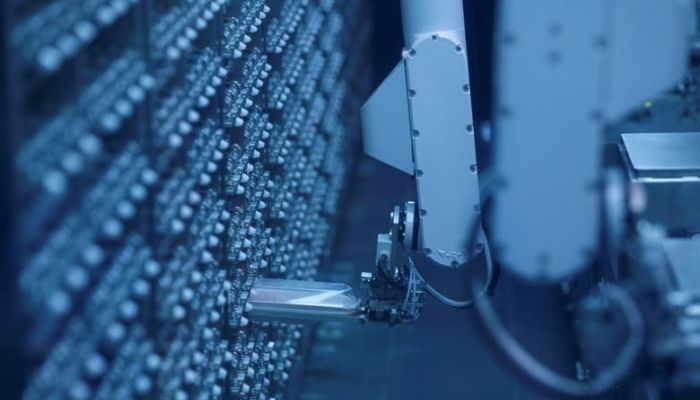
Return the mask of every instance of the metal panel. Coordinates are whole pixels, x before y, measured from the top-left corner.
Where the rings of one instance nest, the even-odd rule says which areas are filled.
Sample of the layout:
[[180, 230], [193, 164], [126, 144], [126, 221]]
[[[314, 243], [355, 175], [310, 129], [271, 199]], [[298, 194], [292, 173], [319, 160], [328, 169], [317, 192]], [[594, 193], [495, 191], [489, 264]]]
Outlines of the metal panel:
[[663, 178], [661, 177], [679, 178], [686, 176], [700, 176], [700, 133], [684, 132], [676, 132], [674, 133], [666, 133], [622, 134], [621, 138], [625, 152], [636, 177]]
[[697, 208], [700, 203], [700, 133], [680, 132], [676, 133], [626, 134], [621, 135], [621, 150], [628, 169], [628, 175], [633, 182], [644, 186], [646, 195], [646, 206], [642, 216], [650, 221], [662, 225], [669, 231], [686, 234], [700, 232], [700, 213]]
[[408, 54], [407, 64], [413, 145], [420, 213], [420, 229], [423, 248], [431, 259], [443, 265], [459, 265], [468, 260], [469, 255], [465, 250], [469, 225], [479, 216], [480, 209], [468, 67], [466, 52], [453, 41], [438, 37], [418, 43]]
[[370, 156], [402, 171], [409, 174], [413, 174], [413, 163], [411, 153], [411, 148], [409, 118], [407, 103], [407, 96], [405, 64], [401, 61], [362, 107], [362, 126], [364, 151]]
[[453, 41], [465, 47], [465, 31], [462, 0], [439, 0], [439, 4], [434, 0], [402, 0], [401, 4], [403, 28], [406, 47], [412, 47], [418, 42], [425, 39], [429, 39], [433, 34], [438, 34], [442, 37], [448, 38]]
[[[595, 188], [600, 180], [600, 135], [603, 122], [622, 114], [679, 79], [685, 66], [685, 36], [689, 29], [689, 10], [678, 1], [658, 0], [634, 0], [562, 2], [557, 0], [505, 0], [502, 4], [498, 39], [497, 117], [495, 122], [497, 139], [496, 154], [499, 175], [504, 184], [497, 196], [492, 220], [498, 256], [507, 267], [529, 280], [561, 281], [589, 263], [597, 248], [599, 217], [599, 193]], [[641, 69], [640, 60], [646, 61]]]
[[250, 292], [249, 302], [251, 306], [250, 317], [263, 320], [299, 322], [361, 319], [363, 315], [360, 309], [361, 302], [355, 295], [351, 287], [345, 284], [281, 279], [257, 278]]
[[592, 44], [605, 33], [608, 1], [602, 0], [571, 2], [556, 0], [505, 0], [502, 5], [498, 36], [496, 144], [497, 172], [504, 184], [495, 197], [495, 205], [491, 220], [497, 256], [512, 271], [530, 280], [559, 280], [575, 272], [588, 262], [597, 245], [599, 195], [594, 189], [599, 174], [600, 124], [596, 118], [599, 107], [604, 51]]

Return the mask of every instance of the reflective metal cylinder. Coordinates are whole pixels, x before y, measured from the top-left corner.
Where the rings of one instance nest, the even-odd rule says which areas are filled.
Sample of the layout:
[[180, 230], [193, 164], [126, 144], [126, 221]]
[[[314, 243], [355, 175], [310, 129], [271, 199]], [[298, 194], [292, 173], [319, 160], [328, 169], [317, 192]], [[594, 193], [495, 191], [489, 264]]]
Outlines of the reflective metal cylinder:
[[402, 0], [401, 3], [404, 38], [406, 47], [410, 49], [417, 41], [422, 40], [435, 34], [448, 38], [464, 46], [465, 42], [465, 28], [463, 7], [462, 0]]

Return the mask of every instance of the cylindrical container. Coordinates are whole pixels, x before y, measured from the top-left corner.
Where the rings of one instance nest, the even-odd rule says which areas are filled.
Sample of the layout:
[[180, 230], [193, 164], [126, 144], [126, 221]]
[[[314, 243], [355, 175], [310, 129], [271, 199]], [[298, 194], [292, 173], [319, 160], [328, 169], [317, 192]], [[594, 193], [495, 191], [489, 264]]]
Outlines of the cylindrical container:
[[405, 44], [407, 48], [412, 47], [417, 41], [422, 40], [436, 34], [439, 36], [448, 38], [464, 46], [465, 44], [465, 27], [462, 0], [401, 0], [403, 27]]

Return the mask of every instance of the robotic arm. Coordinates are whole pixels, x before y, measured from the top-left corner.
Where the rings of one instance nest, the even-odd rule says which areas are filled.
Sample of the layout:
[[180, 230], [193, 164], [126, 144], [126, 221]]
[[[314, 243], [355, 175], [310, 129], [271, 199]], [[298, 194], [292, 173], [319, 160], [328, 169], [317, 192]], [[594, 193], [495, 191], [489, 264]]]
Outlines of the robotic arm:
[[[605, 123], [623, 115], [636, 105], [680, 80], [685, 71], [691, 10], [681, 0], [603, 0], [576, 2], [553, 0], [505, 0], [501, 5], [496, 42], [495, 164], [489, 177], [498, 184], [492, 194], [495, 206], [486, 221], [493, 234], [494, 256], [506, 269], [527, 280], [539, 282], [562, 282], [589, 264], [599, 251], [603, 182], [601, 131]], [[462, 0], [401, 0], [405, 46], [402, 59], [362, 108], [363, 140], [366, 154], [415, 177], [418, 198], [393, 208], [390, 232], [378, 235], [375, 263], [377, 271], [364, 276], [371, 300], [364, 303], [367, 315], [383, 315], [370, 310], [386, 300], [393, 305], [394, 312], [412, 317], [389, 318], [393, 323], [410, 321], [419, 314], [411, 299], [421, 299], [420, 277], [413, 277], [406, 253], [421, 252], [438, 265], [450, 268], [462, 266], [480, 253], [487, 244], [481, 228], [470, 246], [470, 227], [480, 223], [482, 207], [479, 184], [480, 167], [477, 161]], [[654, 55], [640, 68], [637, 54]], [[415, 297], [404, 292], [409, 286], [417, 291]]]
[[[491, 237], [494, 259], [509, 272], [525, 280], [540, 283], [563, 283], [595, 262], [602, 249], [624, 241], [624, 197], [610, 198], [621, 189], [614, 177], [620, 175], [605, 170], [603, 132], [605, 125], [622, 117], [638, 105], [681, 81], [686, 72], [693, 11], [688, 2], [677, 0], [607, 0], [568, 2], [557, 0], [508, 0], [501, 2], [495, 41], [494, 163], [484, 175], [485, 166], [477, 162], [467, 55], [465, 47], [462, 1], [401, 0], [405, 45], [402, 60], [362, 108], [364, 146], [367, 154], [415, 177], [418, 201], [396, 207], [401, 216], [393, 219], [399, 234], [379, 235], [377, 257], [383, 251], [398, 270], [404, 261], [396, 257], [396, 249], [421, 252], [438, 265], [455, 268], [465, 264], [485, 249], [490, 261], [491, 251], [481, 227], [482, 202], [488, 197], [494, 205], [484, 220]], [[638, 61], [641, 54], [650, 55], [642, 67]], [[479, 174], [483, 181], [480, 196]]]
[[[415, 176], [418, 196], [413, 223], [418, 228], [405, 249], [420, 251], [437, 264], [448, 267], [464, 265], [475, 253], [465, 248], [468, 227], [480, 213], [479, 188], [469, 74], [462, 4], [462, 0], [403, 0], [401, 4], [404, 30], [405, 49], [401, 61], [362, 108], [363, 142], [367, 154], [406, 173]], [[412, 206], [404, 206], [410, 214]]]
[[[495, 38], [494, 165], [489, 167], [488, 181], [496, 184], [480, 193], [479, 178], [485, 167], [477, 162], [462, 0], [401, 0], [405, 45], [401, 61], [361, 109], [365, 153], [416, 178], [418, 198], [393, 208], [389, 232], [378, 235], [374, 272], [362, 274], [367, 295], [360, 301], [347, 286], [306, 282], [286, 297], [267, 286], [283, 285], [258, 279], [249, 299], [253, 317], [300, 320], [352, 319], [382, 321], [392, 324], [411, 322], [419, 317], [425, 292], [442, 297], [418, 275], [408, 253], [421, 252], [440, 267], [458, 268], [483, 253], [492, 268], [490, 247], [482, 228], [482, 200], [492, 199], [492, 206], [483, 220], [492, 245], [494, 261], [513, 274], [529, 282], [562, 284], [593, 263], [603, 250], [617, 252], [619, 242], [639, 247], [639, 254], [653, 253], [658, 241], [650, 240], [647, 232], [626, 232], [624, 217], [629, 213], [624, 186], [603, 169], [603, 127], [681, 80], [686, 71], [692, 11], [685, 0], [502, 0]], [[582, 382], [557, 376], [532, 359], [504, 330], [477, 289], [473, 292], [478, 315], [497, 343], [533, 381], [565, 395], [587, 397], [610, 389], [627, 373], [642, 353], [656, 360], [673, 358], [668, 346], [645, 353], [641, 336], [648, 332], [682, 344], [685, 333], [653, 327], [660, 315], [673, 319], [681, 318], [676, 303], [689, 300], [677, 294], [678, 285], [657, 279], [659, 263], [633, 257], [629, 262], [636, 290], [621, 282], [614, 286], [602, 285], [603, 291], [614, 302], [598, 308], [594, 295], [580, 301], [581, 324], [592, 327], [606, 312], [625, 311], [629, 339], [619, 360], [593, 380]], [[641, 320], [640, 303], [654, 320]], [[441, 299], [453, 306], [466, 306], [471, 303]], [[698, 243], [681, 245], [689, 255]], [[649, 302], [649, 293], [667, 300]]]
[[[418, 200], [395, 206], [391, 214], [390, 232], [378, 235], [375, 261], [376, 271], [362, 274], [363, 283], [367, 290], [366, 299], [357, 302], [357, 310], [352, 316], [391, 324], [411, 322], [419, 317], [422, 306], [425, 284], [409, 260], [407, 252], [420, 251], [438, 265], [454, 268], [464, 265], [481, 250], [465, 249], [469, 227], [480, 215], [479, 185], [471, 102], [471, 96], [462, 0], [401, 0], [405, 45], [400, 62], [362, 108], [363, 140], [366, 154], [416, 177]], [[253, 298], [253, 311], [258, 309]]]

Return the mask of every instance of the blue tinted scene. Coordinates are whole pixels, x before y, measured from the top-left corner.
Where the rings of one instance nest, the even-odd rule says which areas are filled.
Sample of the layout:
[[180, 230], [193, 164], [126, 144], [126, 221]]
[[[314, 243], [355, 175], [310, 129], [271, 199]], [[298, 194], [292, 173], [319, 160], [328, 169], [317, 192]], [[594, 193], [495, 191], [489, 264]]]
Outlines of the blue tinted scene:
[[3, 377], [0, 398], [31, 400], [557, 400], [700, 400], [700, 0], [4, 0], [0, 2], [0, 218], [0, 373]]

